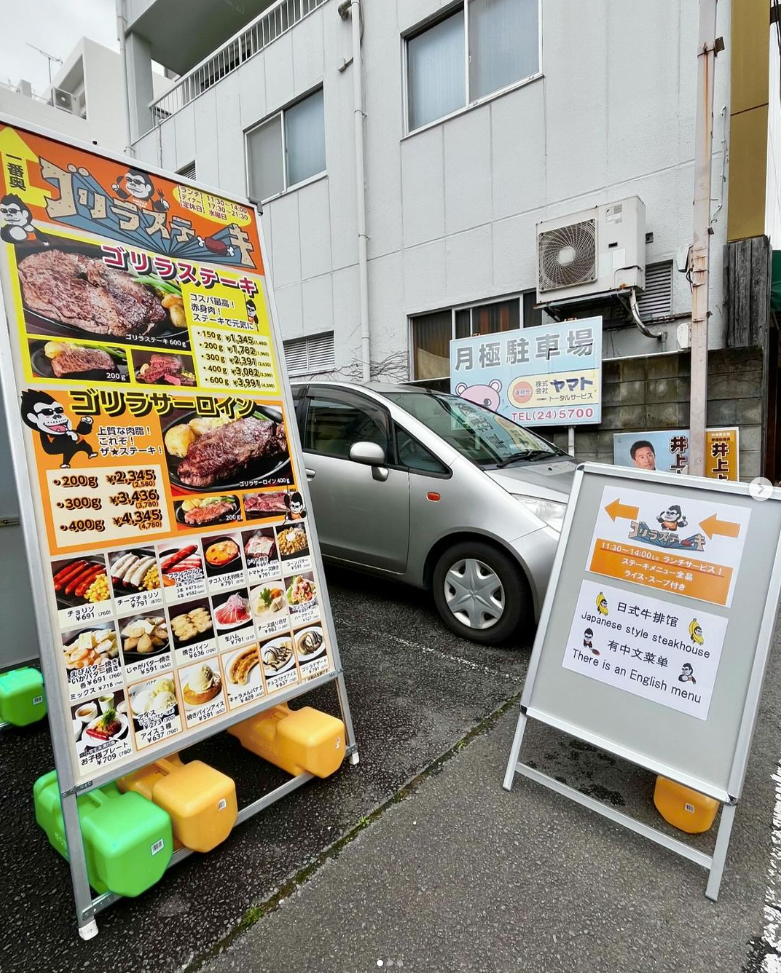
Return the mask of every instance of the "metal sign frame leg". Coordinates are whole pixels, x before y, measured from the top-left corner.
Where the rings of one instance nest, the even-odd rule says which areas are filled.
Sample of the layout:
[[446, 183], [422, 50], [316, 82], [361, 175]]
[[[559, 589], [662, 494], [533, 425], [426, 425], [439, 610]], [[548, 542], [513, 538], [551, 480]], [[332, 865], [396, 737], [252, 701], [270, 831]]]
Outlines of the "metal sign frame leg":
[[359, 757], [354, 729], [349, 704], [346, 686], [343, 671], [338, 677], [336, 681], [338, 698], [343, 721], [345, 725], [345, 745], [348, 758], [350, 765], [357, 765], [359, 762]]
[[709, 873], [705, 894], [708, 899], [716, 901], [718, 897], [736, 809], [736, 803], [723, 804], [714, 849], [712, 856], [690, 847], [689, 845], [604, 804], [559, 781], [527, 765], [520, 762], [520, 752], [528, 718], [523, 710], [519, 717], [503, 784], [505, 790], [511, 791], [515, 774], [519, 774], [632, 831], [705, 868]]
[[522, 707], [519, 717], [503, 783], [504, 790], [511, 791], [519, 761], [520, 752], [527, 721], [527, 717]]

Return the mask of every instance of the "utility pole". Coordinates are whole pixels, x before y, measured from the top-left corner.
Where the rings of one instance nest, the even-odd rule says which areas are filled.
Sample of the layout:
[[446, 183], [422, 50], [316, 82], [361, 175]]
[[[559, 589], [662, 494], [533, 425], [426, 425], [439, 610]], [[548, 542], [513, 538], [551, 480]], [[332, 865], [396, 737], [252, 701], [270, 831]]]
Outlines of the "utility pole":
[[690, 415], [689, 474], [705, 476], [705, 459], [708, 378], [709, 256], [711, 228], [711, 179], [715, 59], [717, 50], [723, 49], [723, 42], [716, 38], [717, 0], [699, 0], [698, 73], [694, 168], [695, 172], [693, 215], [693, 239], [689, 265], [692, 289]]

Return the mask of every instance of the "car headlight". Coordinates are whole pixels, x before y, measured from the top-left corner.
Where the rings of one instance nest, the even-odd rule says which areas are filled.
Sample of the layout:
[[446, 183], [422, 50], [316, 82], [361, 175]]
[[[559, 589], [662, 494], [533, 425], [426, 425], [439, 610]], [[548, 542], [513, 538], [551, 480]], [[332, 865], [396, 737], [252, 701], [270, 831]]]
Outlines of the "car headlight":
[[522, 503], [539, 519], [548, 526], [560, 533], [562, 529], [566, 508], [566, 503], [513, 494], [514, 498]]

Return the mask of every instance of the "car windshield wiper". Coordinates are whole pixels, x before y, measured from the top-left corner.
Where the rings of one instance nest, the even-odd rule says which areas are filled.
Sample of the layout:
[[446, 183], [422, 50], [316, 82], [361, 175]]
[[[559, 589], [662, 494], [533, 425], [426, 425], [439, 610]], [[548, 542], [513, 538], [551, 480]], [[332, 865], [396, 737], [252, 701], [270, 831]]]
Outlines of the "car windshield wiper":
[[519, 454], [516, 454], [503, 460], [496, 461], [495, 469], [502, 469], [513, 463], [520, 462], [526, 462], [529, 458], [530, 453], [523, 453]]
[[530, 451], [528, 455], [525, 458], [529, 460], [536, 460], [552, 458], [559, 454], [547, 449], [538, 449]]
[[538, 449], [516, 454], [503, 460], [496, 461], [496, 469], [502, 469], [514, 463], [521, 462], [527, 462], [555, 456], [556, 454], [548, 450]]

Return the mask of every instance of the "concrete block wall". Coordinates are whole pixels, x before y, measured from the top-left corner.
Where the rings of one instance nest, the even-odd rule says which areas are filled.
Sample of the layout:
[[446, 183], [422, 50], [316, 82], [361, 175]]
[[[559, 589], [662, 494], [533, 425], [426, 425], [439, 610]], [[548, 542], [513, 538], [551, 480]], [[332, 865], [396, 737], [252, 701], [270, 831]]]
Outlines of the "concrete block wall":
[[[605, 361], [603, 367], [603, 402], [602, 421], [599, 426], [581, 426], [575, 432], [575, 458], [580, 461], [613, 462], [613, 434], [619, 432], [640, 432], [667, 429], [687, 428], [689, 423], [690, 357], [687, 352]], [[748, 482], [762, 474], [761, 434], [762, 410], [762, 353], [757, 349], [720, 349], [709, 352], [708, 426], [739, 426], [740, 479]], [[549, 428], [536, 431], [563, 449], [567, 449], [567, 428]]]

